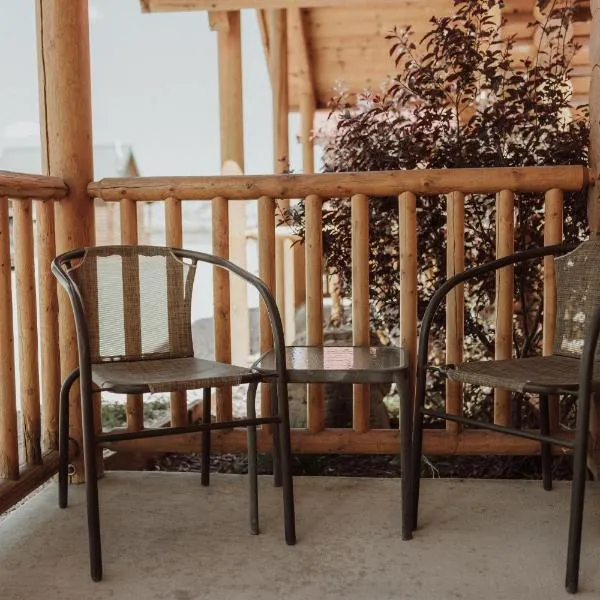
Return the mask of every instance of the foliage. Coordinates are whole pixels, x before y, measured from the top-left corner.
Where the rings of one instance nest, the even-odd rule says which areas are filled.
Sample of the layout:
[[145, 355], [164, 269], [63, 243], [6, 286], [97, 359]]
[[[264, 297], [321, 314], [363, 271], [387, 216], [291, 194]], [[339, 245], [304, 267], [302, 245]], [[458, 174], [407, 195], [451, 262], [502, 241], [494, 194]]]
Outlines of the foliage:
[[[390, 53], [397, 70], [384, 93], [365, 92], [357, 100], [342, 94], [333, 103], [332, 116], [337, 118], [336, 130], [324, 147], [324, 171], [342, 171], [587, 164], [588, 122], [587, 107], [572, 108], [569, 81], [572, 57], [579, 48], [567, 34], [571, 20], [578, 10], [578, 2], [548, 2], [542, 19], [529, 25], [538, 29], [536, 58], [518, 58], [514, 36], [505, 40], [494, 16], [502, 5], [501, 0], [455, 0], [455, 15], [430, 18], [431, 28], [418, 46], [413, 42], [410, 26], [394, 29], [389, 35]], [[397, 197], [370, 199], [370, 266], [373, 327], [394, 337], [399, 319], [398, 226], [398, 201]], [[446, 229], [446, 199], [442, 196], [418, 197], [419, 313], [420, 318], [433, 291], [445, 276], [446, 250], [440, 240]], [[343, 293], [350, 295], [350, 203], [347, 198], [324, 204], [323, 235], [326, 266], [340, 277]], [[495, 252], [495, 196], [476, 194], [465, 200], [465, 258], [467, 267], [493, 259]], [[540, 344], [540, 265], [521, 268], [516, 277], [516, 306], [522, 313], [515, 326], [516, 355], [528, 355]], [[493, 325], [494, 282], [493, 277], [466, 289], [465, 342], [483, 341], [482, 351], [471, 347], [471, 358], [493, 351]], [[543, 244], [543, 194], [520, 194], [516, 199], [516, 250]], [[586, 203], [584, 192], [565, 195], [564, 232], [567, 241], [585, 236]], [[303, 231], [303, 204], [287, 216], [302, 235]], [[433, 352], [442, 361], [443, 341], [440, 314]]]

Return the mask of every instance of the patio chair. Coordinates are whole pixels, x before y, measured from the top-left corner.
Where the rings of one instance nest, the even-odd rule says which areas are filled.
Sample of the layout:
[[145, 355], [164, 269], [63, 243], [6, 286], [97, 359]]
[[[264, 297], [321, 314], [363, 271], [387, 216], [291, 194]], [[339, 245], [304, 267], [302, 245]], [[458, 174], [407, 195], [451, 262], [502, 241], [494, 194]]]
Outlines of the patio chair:
[[[204, 253], [166, 247], [144, 246], [100, 246], [74, 250], [58, 256], [52, 263], [52, 272], [68, 293], [75, 318], [79, 365], [65, 380], [61, 389], [59, 439], [59, 507], [67, 506], [69, 391], [78, 378], [81, 391], [84, 455], [91, 578], [96, 581], [102, 579], [102, 569], [96, 455], [97, 449], [105, 442], [202, 431], [202, 485], [209, 484], [210, 430], [247, 426], [249, 440], [250, 508], [252, 533], [258, 533], [256, 465], [256, 425], [273, 424], [275, 482], [283, 486], [285, 541], [292, 546], [295, 542], [295, 524], [292, 479], [290, 468], [291, 451], [282, 324], [273, 296], [261, 280], [225, 259]], [[194, 357], [191, 322], [192, 291], [198, 263], [208, 263], [240, 277], [257, 290], [268, 311], [273, 337], [276, 367], [267, 377], [251, 369]], [[98, 432], [94, 420], [92, 393], [94, 389], [124, 394], [203, 389], [203, 418], [201, 424], [130, 431]], [[248, 384], [248, 418], [226, 422], [210, 422], [211, 388]], [[277, 391], [272, 414], [255, 418], [255, 393], [259, 381], [269, 381]]]
[[[593, 361], [600, 359], [600, 352], [594, 351], [599, 327], [597, 310], [600, 304], [600, 241], [586, 241], [568, 253], [566, 246], [550, 246], [517, 253], [465, 271], [447, 280], [434, 294], [426, 309], [421, 326], [419, 342], [414, 422], [411, 513], [413, 521], [413, 529], [417, 529], [420, 473], [422, 454], [424, 415], [433, 416], [471, 426], [540, 441], [544, 490], [551, 489], [552, 445], [570, 448], [574, 451], [573, 490], [570, 513], [570, 529], [567, 556], [566, 589], [573, 594], [577, 591], [586, 469], [586, 461], [590, 404], [590, 379]], [[460, 382], [524, 393], [538, 394], [540, 398], [540, 433], [478, 421], [458, 415], [443, 413], [425, 408], [426, 383], [429, 335], [435, 313], [448, 292], [460, 284], [506, 266], [549, 255], [560, 256], [555, 259], [557, 294], [556, 326], [552, 355], [499, 360], [465, 362], [440, 368], [447, 377]], [[573, 441], [550, 436], [548, 395], [578, 394], [578, 410], [575, 437]]]

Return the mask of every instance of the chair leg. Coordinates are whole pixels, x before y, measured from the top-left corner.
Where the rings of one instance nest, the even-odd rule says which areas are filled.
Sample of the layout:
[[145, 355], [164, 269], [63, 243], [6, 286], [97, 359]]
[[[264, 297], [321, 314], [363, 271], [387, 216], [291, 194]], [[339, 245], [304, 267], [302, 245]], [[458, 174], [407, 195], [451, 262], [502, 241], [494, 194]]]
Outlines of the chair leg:
[[69, 455], [69, 397], [71, 388], [73, 384], [79, 376], [79, 368], [75, 368], [67, 377], [62, 384], [60, 392], [59, 417], [59, 467], [58, 474], [59, 508], [66, 508], [68, 504], [68, 477]]
[[587, 468], [588, 435], [590, 412], [590, 398], [591, 394], [587, 394], [587, 398], [580, 395], [577, 418], [573, 473], [567, 557], [567, 565], [565, 585], [568, 593], [576, 593], [578, 588], [582, 533], [582, 527]]
[[[210, 463], [211, 441], [211, 430], [209, 428], [202, 431], [202, 446], [201, 469], [201, 485], [208, 486], [210, 479]], [[203, 388], [203, 424], [206, 425], [211, 423], [211, 387], [207, 388]]]
[[[276, 425], [272, 425], [272, 457], [274, 481], [274, 486], [279, 488], [282, 484], [282, 480], [281, 453], [282, 453], [279, 427]], [[275, 415], [279, 413], [279, 402], [277, 385], [271, 385], [271, 414]]]
[[420, 478], [422, 454], [424, 415], [422, 411], [424, 406], [425, 398], [425, 375], [422, 375], [423, 381], [418, 380], [415, 401], [415, 411], [413, 417], [413, 445], [411, 451], [411, 455], [412, 463], [409, 475], [412, 479], [412, 483], [408, 492], [411, 496], [410, 503], [410, 512], [412, 519], [412, 527], [413, 531], [418, 527], [418, 511], [420, 488]]
[[102, 563], [100, 529], [98, 488], [96, 454], [96, 446], [91, 387], [81, 380], [81, 390], [85, 471], [86, 485], [86, 496], [91, 578], [95, 581], [100, 581], [102, 577]]
[[[545, 442], [541, 442], [541, 457], [543, 486], [544, 490], [552, 490], [552, 464], [553, 460], [551, 444]], [[540, 416], [540, 430], [542, 435], [550, 435], [550, 430], [549, 403], [548, 395], [544, 394], [540, 394], [539, 398]]]
[[291, 451], [290, 426], [287, 390], [287, 385], [285, 381], [279, 381], [277, 385], [278, 389], [278, 413], [280, 421], [275, 428], [279, 429], [280, 433], [279, 438], [281, 477], [284, 507], [284, 516], [285, 538], [287, 545], [294, 545], [296, 541], [293, 481], [291, 467], [292, 456]]
[[397, 380], [396, 383], [400, 401], [400, 420], [401, 442], [401, 469], [402, 475], [401, 479], [402, 511], [402, 540], [408, 540], [412, 539], [413, 521], [411, 512], [412, 508], [411, 503], [411, 487], [415, 484], [411, 474], [412, 464], [411, 458], [413, 418], [412, 411], [412, 404], [408, 385], [407, 374], [403, 373]]
[[[257, 439], [256, 424], [247, 426], [248, 462], [249, 488], [250, 526], [251, 534], [259, 534], [258, 490], [257, 459]], [[256, 419], [256, 394], [258, 383], [249, 383], [247, 395], [247, 411], [248, 419]]]

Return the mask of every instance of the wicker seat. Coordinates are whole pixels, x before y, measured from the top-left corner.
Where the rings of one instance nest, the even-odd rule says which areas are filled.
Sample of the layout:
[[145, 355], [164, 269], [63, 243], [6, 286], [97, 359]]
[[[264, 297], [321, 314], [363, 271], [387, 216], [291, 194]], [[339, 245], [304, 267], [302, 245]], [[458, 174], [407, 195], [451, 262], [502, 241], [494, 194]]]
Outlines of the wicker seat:
[[[600, 353], [595, 351], [599, 316], [593, 317], [600, 306], [600, 241], [586, 241], [570, 252], [563, 246], [551, 246], [518, 253], [463, 272], [445, 282], [434, 294], [425, 312], [421, 326], [417, 364], [416, 407], [413, 439], [412, 494], [411, 509], [413, 528], [417, 527], [424, 416], [429, 415], [471, 426], [540, 441], [544, 489], [551, 490], [552, 445], [567, 447], [574, 450], [574, 470], [566, 580], [567, 591], [575, 593], [578, 586], [584, 489], [585, 485], [587, 444], [590, 406], [589, 386], [600, 387], [600, 372], [593, 378], [593, 365], [599, 365]], [[555, 262], [557, 289], [557, 314], [553, 351], [551, 355], [516, 359], [470, 362], [438, 368], [449, 378], [460, 382], [540, 395], [540, 433], [478, 421], [455, 414], [440, 413], [425, 408], [426, 385], [429, 335], [435, 313], [446, 295], [458, 285], [503, 267], [549, 255], [557, 256]], [[579, 395], [577, 424], [574, 441], [551, 436], [548, 395], [577, 393], [580, 388], [585, 390]], [[590, 365], [581, 359], [585, 341]]]
[[[293, 488], [290, 466], [291, 454], [283, 333], [281, 321], [273, 296], [261, 280], [231, 262], [209, 254], [165, 247], [143, 246], [101, 246], [75, 250], [58, 256], [52, 263], [52, 271], [69, 295], [75, 319], [79, 365], [65, 380], [61, 388], [59, 440], [59, 507], [66, 508], [68, 500], [69, 391], [79, 378], [81, 392], [91, 577], [96, 581], [102, 579], [102, 567], [96, 458], [97, 448], [107, 442], [202, 431], [202, 485], [209, 484], [210, 433], [212, 429], [247, 427], [250, 483], [250, 520], [252, 533], [258, 533], [258, 506], [256, 472], [256, 426], [273, 423], [275, 483], [283, 487], [285, 538], [288, 544], [295, 544], [295, 528]], [[222, 268], [241, 278], [256, 289], [268, 312], [272, 329], [276, 366], [265, 376], [252, 369], [194, 357], [191, 320], [192, 293], [198, 263], [208, 263], [215, 268]], [[126, 394], [203, 389], [203, 423], [138, 431], [120, 430], [96, 433], [92, 396], [93, 386], [100, 390]], [[248, 383], [248, 418], [222, 422], [211, 422], [211, 388]], [[257, 386], [260, 381], [270, 382], [275, 389], [272, 414], [256, 418], [255, 399]]]

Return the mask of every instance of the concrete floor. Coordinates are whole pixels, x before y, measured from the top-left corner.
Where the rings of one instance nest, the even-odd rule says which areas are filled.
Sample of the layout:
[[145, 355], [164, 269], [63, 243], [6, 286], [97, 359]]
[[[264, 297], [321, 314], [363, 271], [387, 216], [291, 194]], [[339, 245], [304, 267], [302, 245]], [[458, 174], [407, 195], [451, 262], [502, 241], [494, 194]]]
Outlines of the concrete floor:
[[[125, 600], [276, 600], [493, 599], [564, 599], [568, 596], [563, 587], [570, 484], [559, 483], [553, 492], [544, 492], [537, 481], [426, 480], [423, 485], [421, 528], [410, 543], [400, 539], [400, 480], [339, 478], [296, 478], [298, 545], [289, 548], [283, 541], [280, 493], [267, 477], [261, 480], [262, 535], [250, 536], [247, 525], [246, 478], [232, 475], [214, 475], [209, 489], [200, 487], [199, 474], [110, 472], [100, 485], [105, 578], [100, 584], [89, 580], [83, 487], [72, 488], [70, 509], [56, 509], [56, 484], [51, 484], [0, 521], [0, 599], [5, 600]], [[580, 598], [600, 598], [600, 486], [591, 484], [587, 495]]]

